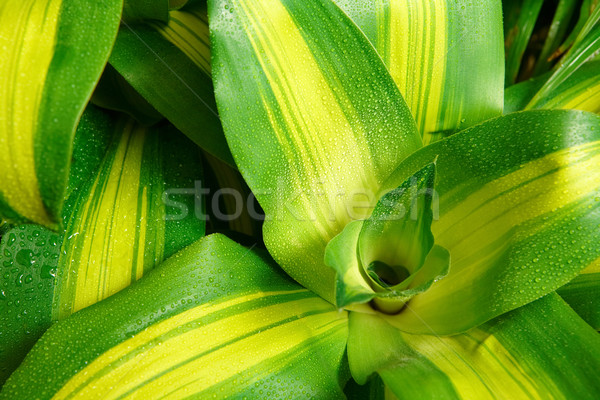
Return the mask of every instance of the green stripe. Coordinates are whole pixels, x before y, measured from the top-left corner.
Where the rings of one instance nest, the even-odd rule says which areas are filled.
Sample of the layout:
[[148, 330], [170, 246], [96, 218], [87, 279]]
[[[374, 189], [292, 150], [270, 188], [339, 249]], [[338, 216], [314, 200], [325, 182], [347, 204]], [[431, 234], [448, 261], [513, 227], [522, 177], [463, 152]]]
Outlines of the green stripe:
[[[65, 198], [73, 139], [77, 124], [98, 81], [106, 63], [116, 36], [121, 16], [122, 0], [109, 0], [90, 6], [86, 0], [64, 1], [61, 6], [55, 50], [55, 54], [49, 68], [43, 91], [43, 97], [40, 107], [34, 151], [36, 170], [40, 183], [40, 192], [48, 209], [55, 212], [61, 209]], [[87, 54], [82, 65], [80, 54]]]
[[[69, 399], [75, 397], [80, 390], [89, 385], [90, 382], [101, 377], [111, 370], [128, 362], [136, 356], [142, 354], [147, 351], [149, 347], [154, 347], [167, 340], [175, 338], [188, 331], [200, 328], [228, 317], [250, 311], [276, 304], [314, 297], [310, 292], [294, 293], [264, 297], [237, 305], [212, 313], [205, 317], [194, 320], [178, 326], [174, 329], [166, 332], [156, 337], [147, 343], [142, 347], [133, 348], [126, 356], [120, 358], [114, 362], [106, 365], [104, 368], [95, 374], [89, 376], [87, 381], [83, 383], [74, 391], [68, 397]], [[279, 321], [270, 325], [263, 326], [257, 331], [247, 332], [233, 340], [211, 349], [207, 352], [194, 354], [190, 351], [190, 358], [185, 363], [195, 360], [219, 349], [253, 335], [261, 331], [284, 324], [302, 317], [303, 315], [299, 315], [296, 318]], [[179, 367], [184, 364], [168, 366], [161, 374], [154, 376], [146, 381], [142, 382], [118, 398], [126, 397], [137, 390], [142, 387], [147, 383]], [[312, 311], [304, 315], [313, 315], [317, 313], [326, 312], [331, 310], [325, 310]]]
[[[100, 300], [138, 279], [137, 274], [142, 274], [164, 259], [176, 251], [204, 234], [204, 221], [197, 219], [193, 211], [194, 197], [189, 193], [185, 203], [188, 208], [188, 217], [173, 223], [167, 231], [165, 217], [166, 209], [162, 197], [167, 189], [185, 189], [194, 187], [194, 181], [200, 178], [201, 169], [196, 149], [186, 140], [165, 125], [152, 129], [143, 128], [128, 119], [122, 119], [114, 129], [112, 143], [96, 176], [88, 181], [80, 193], [71, 200], [73, 212], [68, 220], [63, 247], [64, 254], [59, 259], [59, 280], [60, 290], [56, 292], [54, 313], [56, 318], [62, 319], [93, 300], [81, 298], [80, 285], [91, 288], [90, 284], [83, 281], [98, 279], [95, 301]], [[187, 166], [192, 166], [184, 176], [177, 172], [180, 168], [165, 160], [169, 153], [177, 154], [179, 163], [187, 161]], [[129, 282], [120, 277], [124, 274], [130, 274]], [[128, 226], [122, 225], [123, 218], [127, 218]], [[137, 214], [130, 214], [130, 208], [137, 210]], [[132, 263], [120, 265], [129, 259]], [[168, 242], [171, 249], [164, 249]], [[126, 259], [117, 260], [117, 255]], [[180, 148], [188, 148], [184, 153]], [[132, 174], [137, 174], [135, 182]], [[175, 137], [166, 141], [161, 139]], [[115, 158], [121, 152], [120, 159]]]
[[[245, 370], [235, 377], [223, 381], [202, 392], [202, 396], [210, 397], [231, 396], [238, 398], [263, 398], [267, 396], [287, 396], [291, 398], [302, 398], [343, 399], [339, 386], [331, 386], [328, 382], [336, 379], [336, 369], [330, 364], [340, 362], [339, 343], [339, 337], [346, 335], [346, 327], [338, 325], [326, 333], [288, 351], [252, 368]], [[238, 380], [243, 380], [247, 382], [246, 390], [235, 390]], [[277, 366], [278, 379], [271, 379], [274, 364]], [[310, 349], [314, 347], [319, 348], [318, 352]]]
[[[495, 1], [476, 2], [460, 1], [412, 1], [403, 2], [384, 0], [369, 1], [353, 0], [335, 0], [363, 31], [376, 49], [395, 79], [411, 109], [426, 143], [434, 142], [448, 134], [499, 115], [502, 109], [503, 72], [502, 19], [500, 3]], [[435, 47], [438, 40], [433, 39], [440, 20], [435, 12], [445, 7], [444, 20], [446, 24], [443, 34], [447, 41], [443, 54], [436, 54]], [[399, 21], [398, 12], [404, 12], [408, 21], [406, 32], [393, 35], [391, 25]], [[406, 53], [398, 60], [392, 60], [392, 50], [399, 51], [407, 45]], [[406, 72], [400, 78], [399, 74], [402, 62], [406, 62]], [[434, 15], [424, 16], [427, 7], [434, 11]], [[429, 40], [419, 38], [421, 34], [429, 34]], [[432, 85], [437, 77], [442, 87]], [[428, 65], [422, 65], [419, 61], [419, 54]]]
[[[256, 330], [247, 332], [227, 342], [214, 347], [207, 351], [201, 353], [195, 354], [188, 359], [178, 364], [170, 366], [158, 374], [153, 376], [147, 380], [138, 384], [138, 385], [116, 399], [122, 399], [134, 393], [141, 388], [152, 381], [193, 361], [224, 348], [228, 346], [260, 333], [268, 330], [312, 315], [316, 315], [322, 313], [330, 312], [330, 309], [324, 309], [322, 310], [308, 312], [264, 326]], [[213, 387], [196, 393], [203, 393], [207, 395], [206, 390], [210, 391]], [[223, 385], [228, 381], [223, 381], [219, 386], [228, 387]], [[179, 390], [182, 387], [179, 387], [173, 390]], [[238, 377], [230, 379], [239, 379]], [[284, 355], [289, 357], [289, 354]]]

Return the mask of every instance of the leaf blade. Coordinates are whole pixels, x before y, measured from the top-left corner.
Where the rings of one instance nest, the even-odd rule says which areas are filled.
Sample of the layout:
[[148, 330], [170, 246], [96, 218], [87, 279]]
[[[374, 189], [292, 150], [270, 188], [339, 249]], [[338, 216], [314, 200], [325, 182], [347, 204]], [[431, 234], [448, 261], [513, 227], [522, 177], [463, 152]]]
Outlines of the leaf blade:
[[210, 61], [210, 48], [207, 40], [208, 30], [205, 7], [200, 4], [181, 11], [171, 11], [168, 24], [154, 23], [124, 25], [120, 30], [109, 62], [150, 104], [198, 145], [207, 151], [230, 165], [234, 163], [224, 137], [215, 102], [213, 88], [207, 62]]
[[[38, 395], [42, 398], [57, 397], [86, 393], [93, 397], [114, 398], [127, 394], [138, 395], [150, 390], [154, 393], [203, 396], [215, 394], [235, 396], [258, 392], [254, 383], [263, 391], [285, 389], [291, 394], [305, 392], [333, 398], [343, 398], [338, 374], [345, 346], [346, 318], [325, 301], [294, 283], [257, 255], [220, 235], [212, 235], [201, 240], [179, 253], [129, 289], [54, 326], [36, 347], [20, 369], [8, 381], [0, 397], [13, 395], [27, 397], [31, 369], [37, 363], [54, 364], [61, 355], [43, 345], [45, 341], [75, 337], [92, 323], [89, 343], [83, 343], [73, 352], [74, 358], [64, 357], [59, 370], [53, 371], [54, 381]], [[221, 365], [223, 369], [204, 368], [213, 362]], [[182, 303], [180, 292], [169, 289], [175, 285], [185, 294]], [[234, 382], [231, 378], [237, 372], [242, 372]], [[87, 373], [78, 372], [86, 365]], [[184, 279], [193, 275], [197, 280]], [[93, 323], [102, 321], [104, 326]], [[184, 373], [193, 369], [194, 374]], [[138, 299], [146, 299], [142, 305]], [[157, 358], [162, 362], [152, 363]]]
[[536, 299], [565, 284], [600, 256], [594, 239], [598, 231], [597, 191], [600, 186], [596, 174], [590, 174], [598, 160], [598, 117], [589, 113], [573, 111], [537, 111], [533, 113], [516, 113], [490, 121], [425, 148], [411, 156], [416, 163], [406, 160], [395, 174], [390, 177], [383, 188], [392, 188], [430, 161], [436, 154], [439, 177], [437, 190], [440, 197], [440, 219], [432, 224], [435, 241], [451, 253], [452, 264], [448, 275], [430, 287], [428, 291], [411, 299], [409, 312], [388, 318], [389, 322], [408, 332], [426, 333], [433, 329], [440, 334], [452, 334], [462, 332], [492, 318]]
[[[382, 62], [357, 27], [332, 2], [318, 1], [307, 5], [298, 1], [285, 0], [276, 2], [214, 1], [209, 3], [213, 45], [213, 75], [218, 104], [229, 144], [243, 175], [269, 218], [264, 227], [265, 243], [280, 265], [297, 280], [326, 298], [333, 300], [333, 274], [323, 263], [324, 247], [349, 221], [343, 202], [336, 201], [337, 193], [347, 196], [356, 190], [371, 191], [407, 153], [421, 145], [412, 117]], [[367, 81], [357, 74], [356, 65], [361, 65], [362, 73], [371, 76]], [[271, 22], [261, 25], [261, 18], [268, 15]], [[310, 199], [311, 194], [324, 193]]]
[[[438, 338], [427, 336], [401, 335], [406, 344], [403, 350], [404, 362], [400, 366], [391, 364], [382, 368], [380, 373], [383, 379], [399, 397], [420, 398], [424, 386], [436, 393], [448, 387], [448, 398], [472, 398], [491, 399], [508, 397], [529, 398], [572, 398], [593, 399], [598, 389], [598, 382], [593, 371], [597, 369], [600, 350], [600, 341], [596, 332], [588, 326], [554, 293], [462, 335]], [[450, 380], [435, 380], [440, 376]], [[422, 382], [417, 388], [414, 382]]]
[[[502, 40], [502, 22], [500, 2], [488, 1], [474, 3], [461, 1], [383, 1], [335, 0], [363, 31], [376, 49], [388, 68], [413, 114], [425, 145], [444, 137], [440, 132], [451, 133], [501, 114], [503, 99], [502, 91], [504, 70]], [[478, 70], [477, 75], [473, 77], [472, 70]]]
[[[42, 2], [29, 2], [12, 1], [4, 2], [0, 10], [3, 44], [10, 52], [10, 57], [3, 57], [0, 69], [3, 93], [2, 117], [3, 127], [0, 131], [0, 139], [4, 148], [10, 148], [13, 156], [4, 151], [0, 154], [0, 170], [3, 180], [0, 190], [0, 213], [17, 222], [32, 221], [56, 229], [66, 189], [74, 133], [78, 121], [107, 60], [118, 26], [123, 1], [111, 0], [89, 7], [85, 1], [64, 2], [49, 0]], [[79, 54], [88, 54], [83, 59]]]

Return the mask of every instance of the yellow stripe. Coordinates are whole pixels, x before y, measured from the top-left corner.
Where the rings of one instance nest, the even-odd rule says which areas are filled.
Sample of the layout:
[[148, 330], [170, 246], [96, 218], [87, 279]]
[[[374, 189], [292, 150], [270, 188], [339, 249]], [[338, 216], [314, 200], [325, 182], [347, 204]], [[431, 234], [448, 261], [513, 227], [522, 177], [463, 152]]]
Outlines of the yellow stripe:
[[[337, 98], [318, 65], [300, 32], [281, 2], [269, 2], [268, 8], [261, 3], [241, 0], [237, 9], [243, 11], [247, 19], [243, 25], [256, 55], [267, 78], [277, 103], [272, 104], [266, 91], [262, 93], [263, 105], [267, 112], [273, 129], [287, 160], [291, 160], [289, 169], [291, 189], [285, 192], [298, 194], [299, 210], [310, 210], [314, 212], [314, 223], [321, 236], [328, 240], [340, 231], [350, 219], [341, 199], [357, 190], [375, 189], [378, 184], [368, 145], [365, 140], [366, 133], [360, 130], [360, 119], [348, 100]], [[344, 97], [344, 90], [338, 90], [336, 95]], [[283, 118], [277, 118], [277, 110]], [[315, 192], [324, 194], [316, 197]]]
[[[308, 311], [322, 309], [325, 303], [316, 297], [273, 305], [231, 316], [181, 333], [173, 337], [161, 340], [159, 344], [148, 345], [149, 341], [167, 333], [180, 326], [232, 306], [257, 299], [280, 294], [303, 292], [303, 290], [291, 292], [280, 292], [258, 293], [237, 298], [215, 305], [201, 305], [154, 325], [106, 352], [76, 375], [55, 395], [54, 399], [62, 399], [74, 394], [74, 390], [105, 367], [125, 357], [136, 348], [145, 350], [92, 380], [76, 394], [78, 398], [95, 399], [110, 399], [119, 397], [141, 384], [148, 382], [127, 397], [162, 397], [181, 386], [181, 391], [169, 394], [173, 398], [180, 398], [203, 390], [259, 363], [293, 348], [314, 337], [331, 329], [331, 323], [344, 324], [343, 316], [334, 311], [307, 317], [272, 328], [246, 338], [242, 338], [245, 334]], [[234, 340], [233, 343], [193, 360], [191, 358]], [[165, 371], [177, 365], [170, 373]]]
[[0, 48], [2, 52], [0, 59], [0, 176], [2, 180], [0, 187], [0, 193], [11, 207], [19, 214], [39, 224], [52, 225], [51, 220], [42, 202], [35, 170], [34, 153], [34, 137], [37, 130], [38, 114], [47, 73], [53, 54], [61, 0], [42, 1], [38, 0], [3, 0], [0, 6]]
[[135, 267], [136, 275], [135, 279], [138, 280], [142, 277], [144, 271], [145, 253], [146, 246], [145, 245], [147, 242], [146, 237], [147, 231], [145, 223], [147, 220], [148, 203], [147, 198], [147, 187], [144, 186], [141, 200], [142, 202], [140, 215], [138, 217], [141, 222], [139, 232], [139, 237], [138, 242], [133, 245], [137, 245], [137, 256], [136, 258], [137, 262]]
[[[551, 108], [574, 109], [596, 113], [600, 113], [600, 82], [590, 85], [590, 82], [585, 81], [570, 90], [562, 96], [558, 97], [563, 99], [561, 102], [555, 106], [550, 103], [543, 108]], [[578, 94], [574, 97], [572, 97], [573, 94]]]
[[[438, 130], [440, 109], [443, 97], [445, 66], [445, 58], [447, 54], [447, 18], [446, 1], [436, 0], [417, 1], [413, 0], [408, 1], [390, 0], [389, 13], [391, 32], [390, 55], [388, 67], [393, 78], [404, 97], [422, 133]], [[424, 135], [424, 144], [427, 144], [430, 135]]]
[[[591, 188], [600, 188], [600, 174], [590, 172], [600, 169], [600, 142], [593, 142], [553, 153], [524, 165], [518, 170], [491, 182], [461, 201], [451, 210], [441, 211], [442, 217], [432, 225], [432, 230], [436, 238], [436, 242], [451, 250], [453, 259], [453, 269], [466, 267], [475, 272], [478, 264], [487, 260], [475, 260], [467, 258], [489, 245], [518, 225], [569, 204], [574, 203], [589, 195]], [[523, 182], [529, 182], [519, 187], [514, 188]]]
[[540, 399], [538, 393], [555, 393], [560, 392], [554, 388], [548, 388], [551, 382], [544, 380], [544, 387], [539, 387], [540, 382], [531, 378], [523, 368], [521, 363], [492, 335], [474, 330], [469, 335], [462, 335], [450, 338], [416, 335], [403, 335], [409, 345], [423, 355], [450, 378], [459, 397], [465, 399]]
[[[74, 312], [97, 302], [128, 286], [131, 282], [135, 256], [137, 255], [136, 278], [142, 277], [144, 267], [144, 255], [150, 245], [145, 240], [148, 223], [161, 225], [162, 221], [147, 221], [148, 212], [147, 189], [143, 188], [141, 215], [138, 215], [138, 204], [140, 193], [140, 175], [144, 145], [147, 133], [144, 129], [129, 122], [124, 130], [113, 159], [106, 161], [95, 181], [85, 204], [79, 205], [84, 210], [78, 213], [79, 218], [70, 222], [67, 232], [73, 232], [63, 244], [63, 252], [59, 261], [60, 267], [65, 272], [61, 276], [61, 290], [57, 292], [57, 296], [61, 296], [57, 317], [61, 319]], [[161, 227], [157, 225], [156, 229], [162, 233]], [[136, 242], [136, 230], [140, 234]]]
[[202, 18], [199, 13], [176, 11], [170, 11], [168, 25], [157, 24], [153, 24], [160, 34], [176, 46], [201, 69], [208, 75], [211, 76], [210, 53], [210, 41], [209, 28], [206, 22], [206, 17]]
[[600, 273], [600, 258], [598, 258], [583, 270], [582, 269], [581, 274], [585, 274]]

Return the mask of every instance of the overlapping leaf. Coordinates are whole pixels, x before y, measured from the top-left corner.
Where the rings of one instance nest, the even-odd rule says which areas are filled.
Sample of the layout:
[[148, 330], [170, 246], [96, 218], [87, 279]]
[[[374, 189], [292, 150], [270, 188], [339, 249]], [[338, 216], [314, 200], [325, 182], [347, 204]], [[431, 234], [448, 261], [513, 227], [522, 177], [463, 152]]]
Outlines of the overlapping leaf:
[[[33, 225], [13, 229], [3, 237], [1, 261], [7, 273], [3, 277], [3, 300], [0, 305], [2, 319], [0, 349], [2, 361], [2, 382], [19, 362], [34, 342], [50, 324], [111, 295], [139, 279], [159, 262], [204, 235], [204, 221], [196, 218], [194, 207], [201, 207], [194, 195], [194, 184], [201, 172], [199, 153], [185, 137], [169, 126], [148, 129], [134, 123], [126, 117], [117, 122], [91, 107], [85, 114], [79, 127], [75, 146], [71, 192], [65, 208], [65, 228], [59, 235]], [[181, 162], [188, 166], [183, 171]]]
[[[210, 235], [178, 253], [143, 279], [124, 291], [53, 326], [37, 344], [18, 370], [12, 375], [0, 394], [1, 399], [18, 399], [22, 398], [59, 399], [81, 396], [90, 399], [113, 399], [126, 397], [275, 398], [280, 397], [343, 398], [342, 387], [347, 378], [343, 362], [347, 332], [347, 317], [328, 303], [295, 283], [256, 254], [220, 235]], [[53, 346], [55, 342], [70, 343], [68, 347]], [[41, 386], [33, 383], [49, 382]]]
[[566, 285], [557, 290], [558, 294], [593, 328], [600, 331], [600, 262], [595, 262], [582, 271], [578, 276]]
[[594, 399], [600, 389], [600, 383], [591, 371], [598, 370], [600, 361], [600, 337], [554, 293], [539, 300], [460, 335], [449, 337], [439, 337], [402, 334], [375, 316], [351, 312], [348, 343], [349, 361], [353, 376], [361, 382], [376, 371], [398, 398], [421, 399], [483, 399], [516, 398], [522, 399], [561, 398]]
[[422, 145], [409, 110], [384, 65], [369, 42], [352, 22], [335, 4], [325, 0], [306, 2], [293, 0], [273, 1], [220, 0], [208, 2], [213, 48], [213, 76], [218, 105], [228, 142], [239, 168], [267, 215], [264, 230], [265, 243], [277, 262], [296, 280], [329, 300], [333, 300], [333, 273], [323, 265], [324, 250], [328, 241], [340, 232], [353, 215], [365, 215], [365, 209], [348, 210], [346, 206], [353, 196], [369, 197], [401, 159]]
[[[596, 113], [600, 113], [600, 60], [598, 61], [590, 61], [576, 71], [563, 83], [550, 92], [542, 99], [538, 103], [534, 108], [549, 109], [574, 109]], [[523, 110], [531, 100], [547, 81], [550, 75], [546, 74], [531, 80], [514, 85], [506, 89], [505, 96], [505, 113]]]
[[596, 173], [600, 160], [600, 117], [590, 113], [574, 111], [537, 111], [511, 114], [482, 124], [424, 148], [405, 160], [383, 186], [383, 193], [398, 185], [437, 156], [439, 218], [431, 227], [436, 243], [450, 251], [452, 261], [449, 274], [423, 293], [414, 297], [403, 312], [387, 319], [401, 330], [417, 333], [452, 334], [467, 330], [504, 313], [528, 303], [562, 286], [599, 258], [600, 224], [600, 176]]
[[60, 219], [70, 168], [73, 137], [78, 122], [106, 63], [118, 28], [123, 0], [108, 0], [91, 4], [84, 0], [67, 1], [53, 0], [7, 0], [0, 3], [0, 47], [4, 50], [0, 61], [0, 174], [2, 178], [0, 185], [0, 217], [19, 222], [28, 221], [55, 228]]
[[450, 133], [502, 114], [503, 101], [503, 79], [504, 73], [502, 39], [502, 13], [500, 1], [492, 0], [479, 1], [419, 0], [334, 0], [362, 30], [374, 46], [386, 65], [411, 110], [426, 144], [442, 138], [444, 133]]
[[215, 102], [210, 73], [210, 48], [206, 6], [204, 1], [181, 10], [170, 11], [168, 24], [155, 21], [136, 24], [124, 24], [120, 30], [110, 58], [110, 63], [136, 91], [140, 94], [157, 110], [198, 145], [210, 153], [231, 165], [234, 164], [223, 134]]
[[596, 54], [600, 49], [600, 7], [596, 7], [589, 17], [570, 49], [563, 57], [557, 65], [553, 73], [544, 84], [529, 103], [525, 109], [529, 109], [538, 107], [549, 100], [549, 95], [568, 80], [573, 74], [589, 61], [593, 59]]

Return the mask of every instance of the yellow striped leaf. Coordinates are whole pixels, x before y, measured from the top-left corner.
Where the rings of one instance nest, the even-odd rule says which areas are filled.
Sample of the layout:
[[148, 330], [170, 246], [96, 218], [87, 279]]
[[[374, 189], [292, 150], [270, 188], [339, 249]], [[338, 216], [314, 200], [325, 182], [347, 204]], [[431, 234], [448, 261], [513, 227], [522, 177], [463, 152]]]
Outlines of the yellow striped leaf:
[[141, 24], [127, 24], [122, 27], [115, 43], [109, 62], [128, 83], [160, 113], [203, 149], [231, 165], [235, 165], [226, 142], [218, 115], [210, 73], [210, 44], [208, 36], [208, 26], [205, 1], [188, 5], [183, 9], [170, 11], [168, 23], [153, 21]]
[[549, 95], [562, 85], [578, 70], [589, 61], [593, 60], [597, 55], [600, 50], [600, 7], [596, 7], [591, 13], [585, 24], [582, 28], [569, 51], [565, 54], [555, 68], [552, 74], [527, 105], [526, 109], [538, 108], [548, 99]]
[[[375, 192], [397, 163], [422, 144], [410, 112], [383, 63], [362, 33], [336, 5], [326, 0], [306, 2], [297, 0], [217, 0], [209, 2], [213, 59], [213, 77], [218, 105], [228, 142], [239, 168], [267, 215], [264, 231], [265, 243], [277, 262], [295, 279], [333, 302], [333, 273], [323, 263], [325, 245], [352, 219], [345, 207], [351, 197]], [[364, 217], [364, 209], [356, 212]]]
[[443, 134], [459, 130], [496, 116], [501, 115], [503, 103], [503, 84], [504, 70], [502, 16], [501, 2], [496, 0], [477, 1], [463, 0], [335, 0], [364, 32], [384, 61], [414, 116], [425, 144], [442, 138]]
[[436, 243], [450, 252], [451, 262], [448, 275], [435, 283], [425, 292], [415, 296], [400, 314], [386, 317], [389, 322], [406, 332], [430, 334], [434, 332], [447, 335], [462, 332], [530, 302], [563, 286], [600, 258], [600, 217], [600, 177], [596, 172], [600, 166], [600, 117], [586, 112], [554, 110], [515, 113], [484, 123], [420, 150], [404, 161], [383, 186], [382, 194], [394, 188], [437, 157], [437, 180], [436, 191], [439, 198], [439, 219], [433, 221], [431, 228]]
[[[256, 254], [220, 235], [211, 235], [178, 253], [130, 288], [53, 326], [40, 341], [4, 386], [0, 399], [11, 398], [65, 399], [79, 397], [88, 399], [161, 398], [277, 398], [283, 396], [317, 398], [343, 398], [341, 386], [346, 378], [342, 365], [347, 333], [347, 315], [295, 283]], [[57, 341], [73, 343], [67, 350], [48, 345]], [[49, 383], [40, 388], [30, 384], [41, 380]]]
[[349, 363], [354, 376], [363, 378], [376, 371], [399, 399], [427, 399], [438, 398], [449, 399], [596, 399], [600, 384], [595, 373], [600, 366], [600, 337], [555, 294], [552, 294], [463, 334], [449, 337], [441, 337], [401, 334], [376, 316], [351, 313], [348, 346]]
[[[201, 166], [198, 148], [168, 124], [147, 129], [124, 117], [115, 123], [97, 110], [91, 108], [85, 113], [78, 131], [73, 168], [80, 182], [65, 203], [64, 229], [59, 236], [37, 226], [10, 231], [3, 241], [5, 251], [0, 257], [3, 264], [11, 266], [11, 273], [4, 277], [4, 301], [0, 303], [2, 317], [0, 351], [3, 366], [13, 369], [32, 345], [31, 339], [39, 337], [52, 321], [60, 320], [123, 289], [140, 278], [162, 260], [204, 235], [205, 221], [197, 218], [196, 213], [195, 181], [201, 178]], [[7, 371], [3, 369], [0, 379], [5, 380]], [[85, 176], [90, 169], [94, 169], [87, 180]], [[97, 146], [96, 141], [105, 142]]]
[[[574, 72], [560, 85], [550, 92], [532, 108], [545, 109], [574, 109], [596, 113], [600, 113], [600, 60], [588, 62]], [[543, 75], [539, 77], [507, 88], [505, 94], [505, 113], [523, 110], [534, 96], [546, 82], [550, 76]]]
[[0, 217], [19, 222], [28, 220], [45, 226], [57, 228], [66, 190], [71, 159], [72, 143], [76, 126], [106, 63], [118, 28], [123, 0], [108, 0], [91, 4], [83, 0], [68, 1], [54, 0], [5, 0], [0, 5], [0, 47], [4, 50], [0, 61], [0, 177]]

